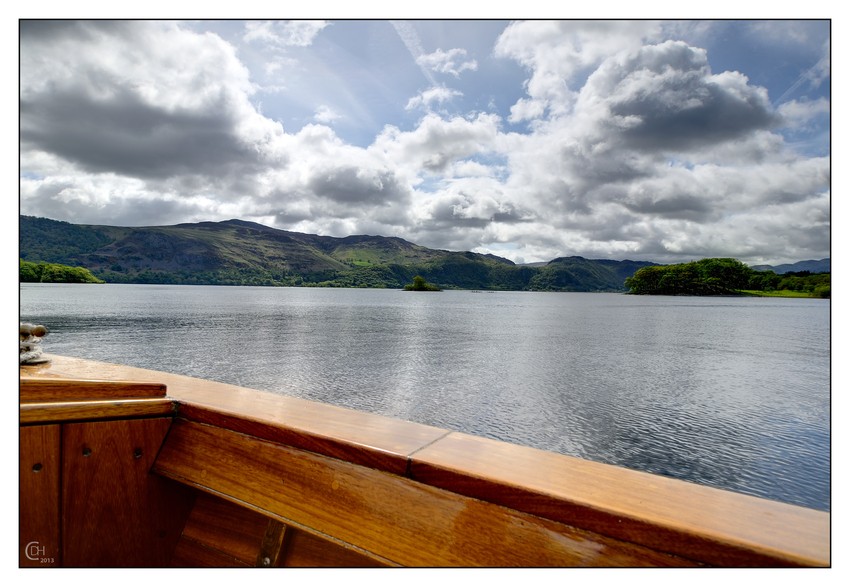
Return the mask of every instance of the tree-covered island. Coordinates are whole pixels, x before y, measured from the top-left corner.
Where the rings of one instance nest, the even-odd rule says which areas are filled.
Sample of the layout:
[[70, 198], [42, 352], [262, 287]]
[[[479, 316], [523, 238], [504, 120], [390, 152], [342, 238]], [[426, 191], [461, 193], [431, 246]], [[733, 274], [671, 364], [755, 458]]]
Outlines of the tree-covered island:
[[415, 276], [412, 284], [404, 285], [404, 291], [442, 291], [440, 288], [430, 284], [428, 284], [424, 278], [420, 276]]
[[625, 284], [630, 294], [649, 295], [751, 295], [761, 296], [780, 295], [786, 297], [830, 297], [830, 273], [811, 274], [807, 271], [778, 275], [771, 271], [757, 271], [734, 259], [728, 258], [710, 258], [682, 264], [646, 267], [638, 270], [632, 277], [626, 279]]
[[38, 263], [27, 262], [21, 259], [19, 278], [21, 283], [106, 283], [95, 277], [88, 269], [44, 262]]

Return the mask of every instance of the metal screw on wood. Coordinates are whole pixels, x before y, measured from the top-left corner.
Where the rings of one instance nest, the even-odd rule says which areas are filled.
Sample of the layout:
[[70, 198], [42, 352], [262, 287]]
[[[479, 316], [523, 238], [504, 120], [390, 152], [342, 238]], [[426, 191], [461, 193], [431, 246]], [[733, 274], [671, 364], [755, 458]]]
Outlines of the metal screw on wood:
[[263, 561], [263, 565], [266, 566], [270, 565], [271, 561], [269, 557], [265, 557]]
[[35, 463], [32, 469], [34, 473], [35, 472], [40, 472], [42, 469], [42, 464], [40, 463]]
[[142, 450], [138, 448], [134, 450], [134, 458], [138, 459], [139, 458], [142, 456]]
[[90, 448], [83, 448], [82, 453], [83, 456], [86, 457], [90, 455], [92, 451], [91, 450]]

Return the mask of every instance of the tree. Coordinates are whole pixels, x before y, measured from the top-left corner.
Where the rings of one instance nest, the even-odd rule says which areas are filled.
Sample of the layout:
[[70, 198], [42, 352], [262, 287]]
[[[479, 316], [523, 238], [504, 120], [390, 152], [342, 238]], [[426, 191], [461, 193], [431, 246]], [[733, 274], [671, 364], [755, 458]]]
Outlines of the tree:
[[413, 284], [409, 284], [404, 287], [404, 291], [442, 291], [441, 289], [435, 286], [428, 284], [424, 278], [420, 276], [415, 276], [413, 280]]

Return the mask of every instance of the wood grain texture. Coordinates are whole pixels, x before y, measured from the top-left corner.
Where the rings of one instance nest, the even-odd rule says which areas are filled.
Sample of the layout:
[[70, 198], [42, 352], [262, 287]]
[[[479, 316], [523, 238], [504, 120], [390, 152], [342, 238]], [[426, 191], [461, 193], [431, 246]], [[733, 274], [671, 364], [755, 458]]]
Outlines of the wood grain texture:
[[52, 371], [76, 378], [160, 381], [167, 386], [169, 396], [178, 400], [180, 414], [189, 419], [231, 429], [362, 465], [400, 474], [406, 472], [409, 454], [446, 434], [446, 430], [305, 400], [179, 375], [55, 355], [44, 355], [52, 360], [50, 367], [38, 371], [43, 379]]
[[830, 515], [826, 513], [561, 455], [458, 433], [453, 433], [412, 456], [410, 476], [425, 483], [481, 499], [714, 565], [731, 566], [774, 566], [797, 565], [828, 566], [830, 562]]
[[[407, 454], [448, 433], [443, 430], [365, 413], [269, 394], [257, 395], [254, 401], [239, 407], [234, 398], [229, 399], [226, 409], [199, 404], [181, 399], [177, 413], [183, 418], [228, 429], [369, 467], [398, 474], [405, 474], [408, 466]], [[252, 416], [239, 411], [249, 406]], [[261, 417], [256, 406], [265, 406]]]
[[166, 386], [161, 383], [150, 383], [139, 381], [92, 380], [84, 379], [61, 379], [49, 377], [22, 377], [20, 381], [19, 395], [21, 403], [32, 402], [41, 402], [120, 398], [143, 398], [166, 397]]
[[277, 566], [286, 567], [329, 568], [373, 568], [390, 566], [380, 561], [366, 556], [358, 551], [351, 549], [296, 528], [288, 528], [284, 540]]
[[60, 567], [60, 481], [61, 425], [20, 427], [19, 436], [19, 567]]
[[20, 367], [19, 374], [21, 379], [29, 377], [42, 377], [68, 379], [77, 379], [78, 377], [70, 373], [65, 373], [55, 368], [51, 361], [46, 363], [33, 365], [27, 365], [21, 364]]
[[316, 534], [327, 535], [394, 562], [408, 566], [689, 566], [691, 562], [590, 532], [418, 483], [409, 479], [210, 426], [177, 419], [154, 466], [155, 471], [256, 506], [288, 522], [304, 526]]
[[176, 568], [249, 568], [250, 566], [242, 561], [226, 554], [215, 550], [186, 537], [182, 537], [177, 546], [169, 566]]
[[141, 398], [137, 399], [123, 399], [57, 402], [20, 403], [20, 424], [27, 424], [78, 421], [83, 420], [116, 419], [156, 416], [174, 415], [176, 406], [175, 401], [167, 398]]
[[64, 567], [163, 567], [169, 564], [195, 497], [195, 492], [185, 486], [149, 472], [171, 423], [171, 418], [145, 419], [63, 424], [62, 469], [62, 563]]
[[252, 567], [255, 562], [270, 519], [258, 513], [218, 497], [206, 493], [200, 492], [183, 530], [183, 535], [195, 541], [243, 562]]

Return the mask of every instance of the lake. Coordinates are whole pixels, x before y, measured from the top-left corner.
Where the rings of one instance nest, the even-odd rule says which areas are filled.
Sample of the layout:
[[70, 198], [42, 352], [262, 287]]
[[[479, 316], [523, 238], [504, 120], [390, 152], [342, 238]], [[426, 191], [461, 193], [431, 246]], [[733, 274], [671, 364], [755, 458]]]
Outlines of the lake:
[[830, 511], [830, 301], [821, 299], [656, 297], [595, 293], [484, 292], [454, 291], [431, 293], [390, 290], [149, 285], [20, 284], [20, 320], [44, 324], [51, 331], [42, 344], [45, 352], [177, 373], [322, 402], [625, 467], [825, 511]]

